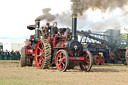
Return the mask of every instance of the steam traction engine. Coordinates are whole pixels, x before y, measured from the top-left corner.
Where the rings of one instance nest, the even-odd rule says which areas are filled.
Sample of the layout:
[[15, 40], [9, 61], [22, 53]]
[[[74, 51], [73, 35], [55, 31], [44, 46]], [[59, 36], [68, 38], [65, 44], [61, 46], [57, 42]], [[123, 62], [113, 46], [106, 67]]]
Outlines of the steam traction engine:
[[120, 35], [121, 37], [120, 32], [121, 31], [117, 30], [110, 29], [105, 32], [101, 34], [100, 32], [100, 34], [96, 33], [92, 33], [91, 31], [78, 31], [77, 29], [77, 33], [78, 37], [82, 37], [80, 41], [80, 42], [85, 45], [83, 46], [84, 48], [89, 50], [91, 53], [93, 57], [93, 63], [96, 65], [104, 65], [104, 63], [120, 64], [126, 64], [125, 55], [125, 48], [127, 45], [127, 37], [126, 36], [124, 41], [124, 38], [122, 41], [125, 42], [126, 42], [126, 44], [122, 45], [123, 46], [119, 45], [121, 44], [121, 42], [119, 44], [119, 41], [121, 41], [121, 40]]
[[91, 53], [87, 50], [83, 50], [83, 48], [82, 44], [78, 41], [76, 33], [77, 23], [77, 15], [73, 14], [72, 17], [72, 29], [71, 38], [69, 37], [69, 33], [68, 33], [65, 35], [62, 34], [56, 35], [51, 39], [51, 37], [46, 38], [42, 37], [41, 38], [42, 34], [39, 29], [40, 29], [40, 20], [35, 20], [35, 25], [27, 27], [30, 29], [35, 29], [35, 35], [32, 35], [29, 40], [28, 42], [29, 42], [26, 46], [22, 48], [21, 53], [21, 66], [32, 66], [33, 60], [34, 58], [37, 68], [44, 68], [42, 69], [49, 68], [51, 66], [52, 66], [56, 65], [57, 69], [61, 71], [66, 71], [66, 69], [73, 69], [77, 62], [78, 63], [79, 63], [81, 70], [88, 71], [91, 69], [93, 61]]

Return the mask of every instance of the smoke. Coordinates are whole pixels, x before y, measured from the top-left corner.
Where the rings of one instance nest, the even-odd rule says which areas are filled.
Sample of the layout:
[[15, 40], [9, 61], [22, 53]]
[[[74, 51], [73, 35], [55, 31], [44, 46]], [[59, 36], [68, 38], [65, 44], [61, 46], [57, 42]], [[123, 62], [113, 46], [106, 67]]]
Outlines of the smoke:
[[[128, 12], [127, 8], [128, 10], [127, 4], [128, 6], [128, 1], [126, 0], [70, 0], [72, 3], [71, 7], [72, 13], [73, 14], [83, 15], [78, 17], [78, 29], [81, 30], [91, 30], [99, 32], [107, 31], [105, 30], [109, 29], [113, 29], [120, 30], [120, 29], [125, 27], [126, 25], [128, 28], [127, 24], [128, 22], [127, 18], [128, 16]], [[99, 14], [95, 11], [99, 10], [100, 11]], [[93, 12], [88, 12], [90, 10]], [[118, 11], [115, 10], [119, 9], [118, 10]]]
[[71, 18], [72, 13], [70, 11], [66, 11], [61, 13], [60, 13], [56, 15], [56, 19], [55, 19], [58, 23], [58, 24], [63, 26], [67, 26], [71, 27], [72, 23], [72, 16]]
[[128, 1], [126, 0], [71, 0], [72, 4], [71, 9], [73, 14], [78, 14], [82, 15], [87, 9], [91, 8], [93, 10], [100, 9], [100, 10], [105, 12], [105, 11], [109, 9], [111, 11], [118, 7], [122, 9], [123, 9], [124, 6], [128, 4]]
[[[125, 14], [124, 16], [124, 10], [120, 9], [119, 8], [116, 12], [116, 9], [110, 12], [109, 11], [103, 12], [100, 11], [102, 10], [98, 10], [92, 11], [94, 10], [89, 9], [82, 15], [84, 16], [79, 16], [77, 20], [77, 30], [91, 30], [97, 32], [103, 32], [109, 29], [121, 30], [119, 29], [124, 28], [128, 29], [127, 28], [127, 27], [124, 26], [128, 26], [127, 23], [128, 23], [127, 16], [128, 18], [128, 14]], [[60, 13], [56, 15], [56, 19], [55, 20], [58, 24], [59, 27], [70, 27], [71, 29], [72, 25], [72, 16], [71, 18], [72, 12], [70, 11], [67, 11]], [[91, 12], [89, 11], [91, 10]]]
[[[126, 5], [128, 4], [127, 0], [70, 0], [72, 3], [71, 7], [72, 13], [71, 11], [67, 11], [53, 15], [50, 13], [48, 13], [52, 10], [50, 8], [46, 8], [42, 10], [43, 13], [44, 14], [36, 18], [37, 19], [46, 20], [47, 22], [54, 21], [52, 20], [57, 21], [58, 25], [61, 27], [67, 27], [65, 26], [71, 27], [72, 25], [72, 19], [71, 15], [74, 14], [79, 14], [84, 16], [78, 16], [78, 25], [77, 23], [78, 30], [87, 30], [100, 31], [104, 31], [108, 29], [121, 29], [121, 27], [126, 26], [128, 22], [127, 18], [128, 16], [128, 11]], [[99, 10], [101, 10], [100, 15], [97, 15], [96, 11]], [[115, 14], [118, 12], [112, 12], [115, 11], [117, 9], [118, 9], [122, 10], [117, 13], [119, 14]], [[90, 10], [92, 10], [92, 12], [90, 13], [87, 12]]]
[[123, 16], [123, 12], [121, 10], [121, 12], [117, 14], [117, 12], [115, 11], [110, 12], [112, 13], [101, 13], [97, 14], [96, 12], [90, 13], [88, 15], [88, 12], [83, 14], [83, 16], [79, 16], [78, 19], [78, 29], [81, 30], [91, 30], [97, 32], [103, 32], [109, 29], [114, 29], [119, 30], [123, 27], [127, 26], [128, 21], [127, 19], [128, 15]]
[[43, 15], [40, 16], [35, 19], [45, 20], [49, 21], [47, 22], [53, 21], [56, 17], [50, 13], [48, 12], [51, 11], [51, 8], [44, 8], [46, 9], [42, 9]]

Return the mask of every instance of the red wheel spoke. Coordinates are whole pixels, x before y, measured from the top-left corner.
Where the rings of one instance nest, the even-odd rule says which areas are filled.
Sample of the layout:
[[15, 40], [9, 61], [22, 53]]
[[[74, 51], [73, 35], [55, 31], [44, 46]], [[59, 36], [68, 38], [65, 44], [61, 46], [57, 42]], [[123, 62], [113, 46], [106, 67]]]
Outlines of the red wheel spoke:
[[90, 59], [87, 59], [86, 62], [88, 65], [90, 63]]
[[44, 52], [44, 49], [38, 48], [40, 51], [41, 52], [45, 53]]
[[41, 56], [39, 55], [37, 55], [37, 58]]
[[58, 63], [58, 65], [61, 65], [61, 63]]
[[86, 54], [86, 59], [88, 56], [88, 54]]
[[42, 57], [42, 61], [44, 61], [44, 57]]
[[43, 50], [41, 48], [37, 48], [41, 51]]
[[61, 63], [57, 63], [57, 66], [61, 67]]
[[65, 65], [63, 61], [62, 63], [65, 68]]
[[39, 57], [37, 65], [38, 63], [39, 67], [42, 63], [42, 61]]
[[87, 63], [86, 61], [87, 65], [91, 62], [88, 62], [87, 60]]
[[43, 64], [42, 63], [42, 60], [39, 60], [39, 65]]
[[61, 56], [60, 52], [57, 56], [59, 57], [57, 58], [61, 58], [60, 54]]
[[64, 60], [67, 58], [64, 57], [60, 59]]
[[85, 71], [87, 69], [85, 65], [84, 68]]

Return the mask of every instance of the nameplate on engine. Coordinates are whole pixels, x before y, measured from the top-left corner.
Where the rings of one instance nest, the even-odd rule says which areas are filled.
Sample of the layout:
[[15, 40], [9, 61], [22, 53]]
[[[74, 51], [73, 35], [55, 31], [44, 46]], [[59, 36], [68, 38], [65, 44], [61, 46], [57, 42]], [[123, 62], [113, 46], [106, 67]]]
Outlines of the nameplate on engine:
[[81, 58], [79, 57], [73, 57], [74, 60], [79, 60]]

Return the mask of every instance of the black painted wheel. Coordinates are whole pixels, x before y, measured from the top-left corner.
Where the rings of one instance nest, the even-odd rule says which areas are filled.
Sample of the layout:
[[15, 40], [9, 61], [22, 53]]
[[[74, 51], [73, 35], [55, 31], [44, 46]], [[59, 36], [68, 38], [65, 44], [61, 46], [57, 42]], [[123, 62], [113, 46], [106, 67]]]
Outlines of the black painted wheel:
[[21, 52], [21, 58], [20, 63], [21, 61], [21, 67], [27, 66], [26, 65], [26, 47], [22, 47]]
[[93, 61], [92, 56], [90, 52], [88, 51], [84, 52], [83, 51], [82, 56], [86, 57], [85, 58], [84, 61], [80, 62], [80, 66], [81, 70], [86, 71], [86, 72], [90, 71], [91, 67], [92, 69]]

